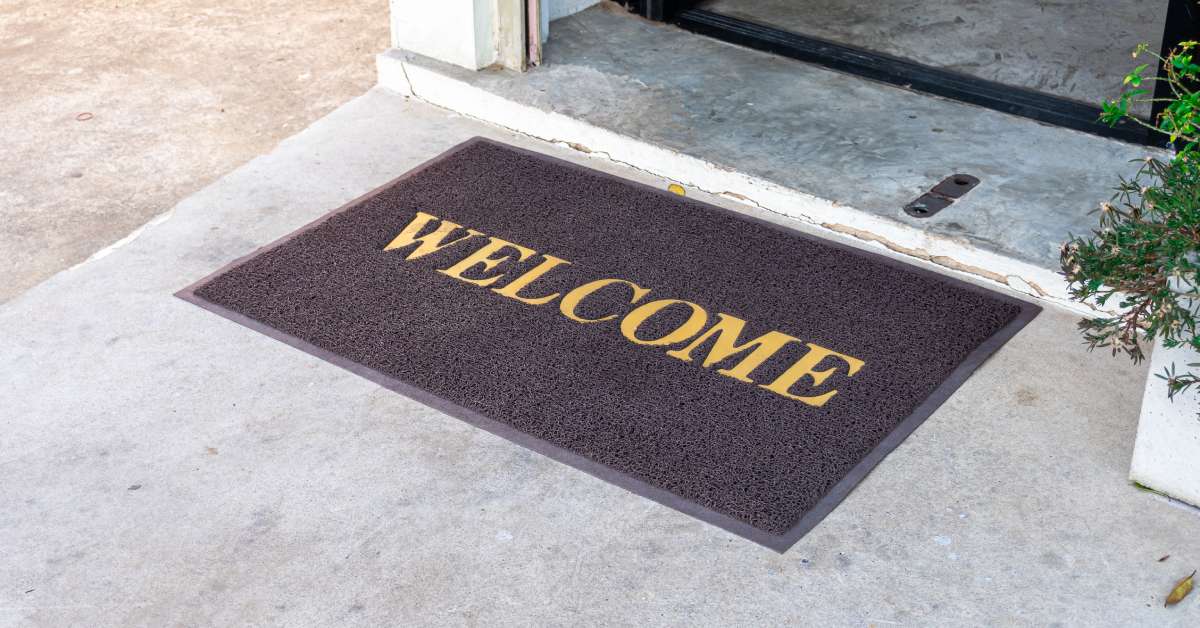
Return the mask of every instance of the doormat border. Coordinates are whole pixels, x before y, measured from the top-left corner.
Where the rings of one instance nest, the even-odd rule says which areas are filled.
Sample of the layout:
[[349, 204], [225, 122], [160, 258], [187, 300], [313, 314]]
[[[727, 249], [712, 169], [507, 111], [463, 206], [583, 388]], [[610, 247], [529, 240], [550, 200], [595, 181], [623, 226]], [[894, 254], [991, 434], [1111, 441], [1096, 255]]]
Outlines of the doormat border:
[[823, 244], [871, 258], [880, 263], [938, 279], [1019, 307], [1015, 318], [975, 348], [909, 416], [902, 421], [784, 534], [776, 535], [690, 501], [624, 473], [520, 431], [511, 426], [283, 332], [251, 318], [197, 296], [196, 291], [226, 271], [279, 246], [387, 190], [402, 181], [418, 175], [441, 160], [478, 143], [493, 144], [566, 167], [677, 199], [674, 193], [545, 154], [477, 135], [452, 147], [395, 178], [261, 247], [228, 263], [174, 294], [175, 296], [250, 329], [312, 355], [437, 410], [631, 492], [779, 552], [784, 553], [829, 514], [878, 463], [889, 454], [957, 390], [979, 366], [1041, 312], [1042, 306], [884, 255], [811, 234], [753, 216], [693, 199], [689, 201], [801, 238], [820, 240]]

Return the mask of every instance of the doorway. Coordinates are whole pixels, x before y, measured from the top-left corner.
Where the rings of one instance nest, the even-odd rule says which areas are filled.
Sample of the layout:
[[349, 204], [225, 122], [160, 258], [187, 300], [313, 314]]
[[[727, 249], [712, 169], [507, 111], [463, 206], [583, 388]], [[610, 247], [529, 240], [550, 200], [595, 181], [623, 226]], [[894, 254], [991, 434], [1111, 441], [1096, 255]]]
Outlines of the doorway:
[[[1101, 102], [1120, 94], [1123, 76], [1137, 64], [1129, 55], [1139, 43], [1147, 43], [1153, 51], [1166, 51], [1185, 40], [1200, 38], [1200, 11], [1195, 0], [877, 0], [868, 4], [859, 0], [628, 0], [625, 6], [651, 19], [670, 22], [697, 33], [842, 71], [1064, 127], [1143, 144], [1161, 142], [1145, 129], [1125, 120], [1113, 128], [1098, 122]], [[1155, 119], [1158, 112], [1148, 107], [1134, 112], [1147, 121]]]

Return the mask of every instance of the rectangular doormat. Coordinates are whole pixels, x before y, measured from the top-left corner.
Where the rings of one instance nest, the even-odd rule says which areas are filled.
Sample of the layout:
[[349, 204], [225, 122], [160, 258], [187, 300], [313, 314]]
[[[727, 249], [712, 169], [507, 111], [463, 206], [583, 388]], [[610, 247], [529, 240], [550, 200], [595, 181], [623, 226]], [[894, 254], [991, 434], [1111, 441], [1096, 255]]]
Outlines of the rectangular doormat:
[[477, 137], [197, 283], [180, 297], [534, 450], [776, 550], [784, 551], [829, 513], [867, 473], [925, 419], [986, 359], [1040, 311], [1038, 307], [952, 278], [539, 154]]

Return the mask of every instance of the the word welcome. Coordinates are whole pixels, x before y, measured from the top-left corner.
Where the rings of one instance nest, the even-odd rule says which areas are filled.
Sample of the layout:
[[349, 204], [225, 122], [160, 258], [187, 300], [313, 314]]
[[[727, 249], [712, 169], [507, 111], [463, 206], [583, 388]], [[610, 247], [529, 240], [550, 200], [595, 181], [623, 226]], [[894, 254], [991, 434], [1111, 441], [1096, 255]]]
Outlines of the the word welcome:
[[[688, 343], [680, 348], [666, 351], [666, 355], [687, 362], [693, 362], [693, 353], [711, 340], [712, 345], [700, 364], [706, 368], [740, 354], [745, 354], [737, 363], [716, 372], [746, 383], [757, 384], [751, 376], [756, 369], [787, 345], [794, 343], [807, 345], [808, 350], [772, 381], [757, 386], [773, 393], [814, 406], [822, 406], [838, 393], [835, 388], [814, 394], [812, 389], [801, 394], [793, 389], [806, 377], [811, 381], [810, 389], [821, 386], [840, 368], [845, 368], [845, 376], [852, 376], [864, 366], [863, 360], [816, 345], [778, 331], [771, 331], [745, 342], [738, 342], [747, 321], [720, 312], [710, 327], [708, 311], [694, 302], [670, 298], [644, 301], [652, 290], [623, 279], [603, 278], [585, 283], [565, 293], [528, 296], [536, 282], [558, 267], [571, 264], [567, 260], [541, 253], [542, 262], [491, 291], [534, 307], [558, 301], [559, 311], [567, 318], [578, 323], [589, 324], [619, 319], [619, 331], [624, 338], [637, 345], [666, 347]], [[424, 212], [417, 212], [416, 216], [383, 250], [388, 251], [412, 247], [404, 259], [410, 261], [465, 242], [487, 237], [485, 244], [439, 272], [469, 284], [484, 287], [492, 286], [506, 276], [502, 264], [524, 261], [540, 254], [536, 250], [466, 228], [464, 234], [451, 238], [462, 226]], [[580, 304], [589, 297], [612, 286], [628, 289], [630, 310], [596, 317], [582, 317], [578, 311]], [[666, 308], [681, 305], [691, 309], [688, 319], [674, 329], [656, 338], [647, 338], [637, 334], [644, 323]], [[817, 369], [826, 362], [836, 363], [822, 370]]]

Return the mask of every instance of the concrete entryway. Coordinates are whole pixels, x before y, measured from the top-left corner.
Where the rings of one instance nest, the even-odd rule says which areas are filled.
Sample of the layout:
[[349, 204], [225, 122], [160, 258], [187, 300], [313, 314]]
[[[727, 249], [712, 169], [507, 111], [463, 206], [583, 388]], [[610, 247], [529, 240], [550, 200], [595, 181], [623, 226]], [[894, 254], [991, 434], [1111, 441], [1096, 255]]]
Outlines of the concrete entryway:
[[[1068, 234], [1087, 233], [1096, 223], [1090, 212], [1110, 197], [1119, 177], [1130, 173], [1130, 161], [1166, 152], [1055, 126], [873, 81], [726, 43], [632, 15], [610, 2], [553, 22], [544, 65], [522, 74], [495, 69], [471, 71], [397, 49], [380, 56], [381, 84], [465, 114], [584, 152], [595, 152], [680, 183], [826, 228], [826, 234], [841, 233], [1062, 304], [1069, 304], [1058, 261], [1060, 244]], [[961, 173], [978, 177], [981, 183], [946, 210], [927, 218], [909, 216], [902, 208], [949, 176]]]

